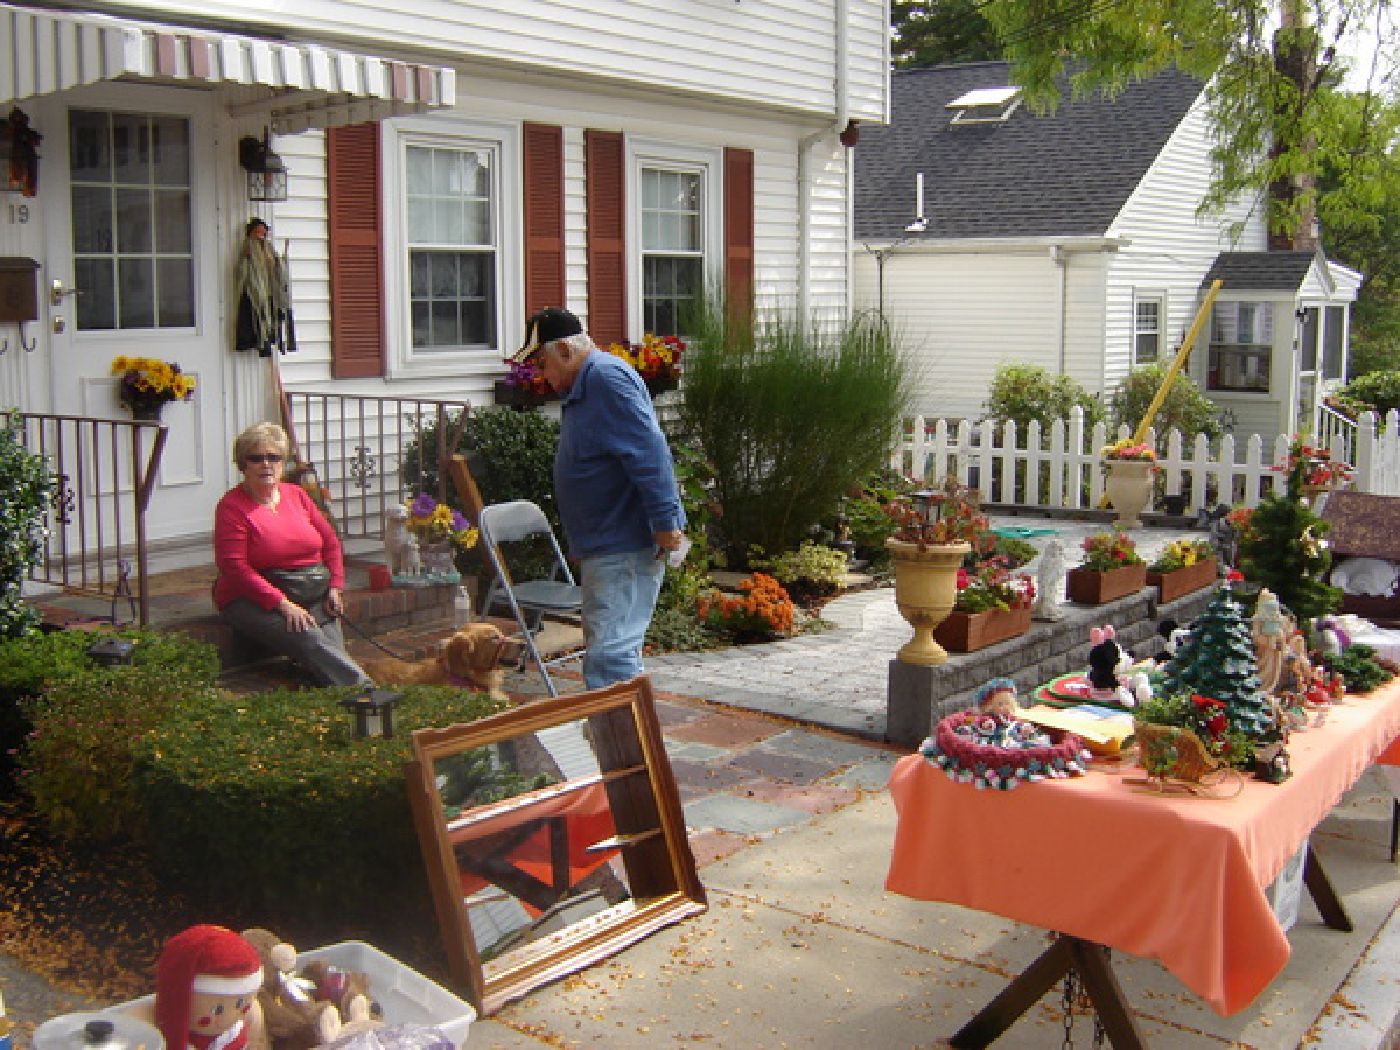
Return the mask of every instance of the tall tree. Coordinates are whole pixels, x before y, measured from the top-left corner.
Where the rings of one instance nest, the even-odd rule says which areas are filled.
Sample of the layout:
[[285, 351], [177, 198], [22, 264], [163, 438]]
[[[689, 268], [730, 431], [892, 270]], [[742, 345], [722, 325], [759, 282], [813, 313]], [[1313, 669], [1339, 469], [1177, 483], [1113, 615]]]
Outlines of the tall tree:
[[[1270, 231], [1296, 248], [1311, 246], [1315, 215], [1369, 213], [1369, 191], [1349, 178], [1318, 188], [1324, 157], [1350, 157], [1359, 170], [1368, 166], [1391, 146], [1373, 124], [1339, 125], [1329, 119], [1340, 84], [1345, 47], [1372, 26], [1384, 38], [1389, 0], [1273, 0], [1206, 0], [988, 0], [979, 9], [997, 29], [1017, 82], [1025, 87], [1032, 106], [1051, 107], [1059, 100], [1059, 80], [1072, 58], [1078, 64], [1069, 80], [1075, 95], [1112, 91], [1173, 65], [1209, 80], [1217, 170], [1206, 207], [1219, 205], [1238, 196], [1274, 191], [1267, 204]], [[1395, 54], [1376, 55], [1372, 84], [1392, 83]]]
[[986, 0], [891, 0], [891, 21], [894, 32], [892, 48], [896, 66], [902, 68], [932, 66], [945, 63], [995, 60], [1003, 57], [995, 29], [981, 12]]

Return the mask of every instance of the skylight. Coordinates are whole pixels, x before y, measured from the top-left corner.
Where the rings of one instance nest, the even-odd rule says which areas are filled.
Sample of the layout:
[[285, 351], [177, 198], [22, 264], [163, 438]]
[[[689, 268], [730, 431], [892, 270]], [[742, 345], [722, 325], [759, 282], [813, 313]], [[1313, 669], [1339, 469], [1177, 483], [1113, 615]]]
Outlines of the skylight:
[[975, 89], [967, 92], [946, 104], [945, 108], [955, 111], [951, 121], [953, 125], [963, 124], [1005, 122], [1019, 106], [1021, 101], [1021, 89], [1018, 85], [1007, 86]]

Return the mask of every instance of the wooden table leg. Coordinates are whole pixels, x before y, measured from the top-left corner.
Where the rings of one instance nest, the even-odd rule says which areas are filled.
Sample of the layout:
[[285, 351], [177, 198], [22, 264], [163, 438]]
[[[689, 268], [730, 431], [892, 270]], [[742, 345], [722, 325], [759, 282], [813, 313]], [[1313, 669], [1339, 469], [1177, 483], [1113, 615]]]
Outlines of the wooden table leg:
[[1400, 849], [1400, 799], [1392, 799], [1392, 812], [1390, 842], [1390, 861], [1395, 864], [1397, 858], [1397, 853]]
[[1073, 967], [1077, 970], [1112, 1045], [1118, 1050], [1140, 1050], [1146, 1045], [1110, 966], [1107, 949], [1101, 945], [1058, 933], [1052, 944], [952, 1037], [950, 1045], [961, 1050], [986, 1047], [1000, 1037]]
[[1325, 923], [1329, 928], [1345, 932], [1352, 932], [1353, 925], [1340, 899], [1327, 876], [1310, 842], [1306, 854], [1303, 872], [1303, 880]]

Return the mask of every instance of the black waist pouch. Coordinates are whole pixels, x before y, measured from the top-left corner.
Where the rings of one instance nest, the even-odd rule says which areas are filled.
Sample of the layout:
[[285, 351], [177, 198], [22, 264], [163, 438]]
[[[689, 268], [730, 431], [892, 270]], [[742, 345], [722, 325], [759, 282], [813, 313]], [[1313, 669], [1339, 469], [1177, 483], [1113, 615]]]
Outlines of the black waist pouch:
[[264, 569], [260, 574], [294, 603], [305, 608], [310, 608], [323, 601], [329, 592], [331, 576], [329, 568], [324, 563], [289, 569]]

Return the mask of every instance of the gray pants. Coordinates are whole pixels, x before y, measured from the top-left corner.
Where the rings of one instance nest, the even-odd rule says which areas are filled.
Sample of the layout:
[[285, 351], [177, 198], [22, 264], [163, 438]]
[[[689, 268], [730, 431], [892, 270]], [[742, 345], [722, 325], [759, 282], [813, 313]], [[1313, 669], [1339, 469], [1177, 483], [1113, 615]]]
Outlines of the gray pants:
[[225, 606], [219, 613], [236, 631], [279, 655], [287, 657], [310, 674], [318, 685], [344, 685], [371, 684], [371, 680], [347, 653], [340, 623], [326, 613], [321, 602], [312, 611], [318, 627], [302, 632], [289, 631], [281, 614], [275, 610], [267, 611], [246, 600], [236, 600]]

